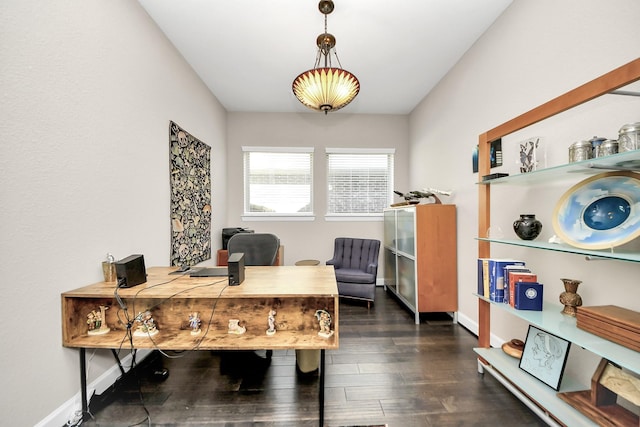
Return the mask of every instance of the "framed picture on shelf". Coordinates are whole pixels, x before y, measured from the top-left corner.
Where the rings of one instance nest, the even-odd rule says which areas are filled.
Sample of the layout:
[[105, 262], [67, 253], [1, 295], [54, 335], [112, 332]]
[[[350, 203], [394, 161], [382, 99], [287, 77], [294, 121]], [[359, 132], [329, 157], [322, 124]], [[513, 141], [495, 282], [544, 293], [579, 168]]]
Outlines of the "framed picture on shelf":
[[526, 372], [543, 382], [557, 391], [559, 390], [570, 347], [570, 342], [534, 326], [530, 325], [528, 331], [519, 367]]
[[[503, 162], [503, 154], [502, 149], [501, 138], [496, 140], [495, 140], [490, 143], [490, 167], [492, 168], [502, 166]], [[478, 173], [479, 151], [479, 147], [477, 144], [472, 151], [472, 169], [473, 173]]]
[[503, 156], [501, 138], [495, 140], [490, 143], [490, 166], [491, 168], [495, 167], [502, 166], [503, 162]]

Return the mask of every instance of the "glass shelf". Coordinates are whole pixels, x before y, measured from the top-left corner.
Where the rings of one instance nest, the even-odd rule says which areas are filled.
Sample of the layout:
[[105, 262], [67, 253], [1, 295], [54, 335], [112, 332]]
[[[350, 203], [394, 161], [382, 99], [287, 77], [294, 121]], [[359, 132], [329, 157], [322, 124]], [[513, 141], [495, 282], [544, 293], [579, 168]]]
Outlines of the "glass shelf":
[[477, 184], [484, 185], [491, 184], [528, 185], [553, 181], [558, 181], [564, 179], [573, 179], [582, 175], [587, 176], [614, 170], [640, 171], [640, 149], [635, 151], [619, 153], [613, 155], [550, 167], [526, 173], [521, 173], [508, 176], [480, 182]]
[[512, 245], [545, 250], [583, 255], [591, 260], [596, 259], [606, 259], [635, 262], [640, 262], [640, 253], [636, 252], [626, 252], [622, 251], [618, 248], [609, 250], [590, 250], [573, 247], [568, 245], [536, 241], [515, 240], [503, 239], [475, 238], [480, 241], [485, 241], [493, 243]]
[[[483, 365], [484, 369], [494, 376], [500, 376], [520, 390], [524, 390], [527, 396], [551, 413], [564, 424], [570, 426], [593, 426], [597, 425], [571, 406], [557, 397], [556, 391], [519, 368], [518, 359], [507, 355], [500, 349], [490, 348], [474, 348], [475, 352], [487, 362], [490, 366]], [[589, 384], [581, 384], [574, 379], [565, 374], [561, 383], [560, 392], [588, 390]]]
[[506, 311], [511, 314], [516, 316], [539, 328], [568, 340], [574, 344], [604, 358], [622, 366], [640, 375], [640, 353], [578, 328], [576, 324], [576, 318], [561, 314], [562, 306], [558, 304], [544, 303], [545, 310], [541, 311], [517, 310], [506, 304], [493, 302], [476, 294], [480, 298], [488, 302], [493, 306]]

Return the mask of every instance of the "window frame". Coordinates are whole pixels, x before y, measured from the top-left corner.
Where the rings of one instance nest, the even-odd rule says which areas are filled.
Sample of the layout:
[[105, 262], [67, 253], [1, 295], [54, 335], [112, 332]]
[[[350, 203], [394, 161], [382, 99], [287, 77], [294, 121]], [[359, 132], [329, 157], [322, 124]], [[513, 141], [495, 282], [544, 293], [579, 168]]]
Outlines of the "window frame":
[[[263, 146], [242, 146], [243, 190], [243, 213], [241, 217], [243, 221], [280, 221], [284, 220], [291, 221], [312, 221], [315, 219], [314, 206], [314, 147], [285, 147]], [[247, 208], [251, 195], [247, 193], [249, 190], [247, 180], [249, 171], [247, 171], [247, 155], [251, 153], [289, 153], [293, 154], [306, 153], [310, 154], [310, 165], [309, 174], [310, 182], [309, 187], [311, 212], [249, 212]]]
[[387, 201], [387, 207], [393, 202], [393, 194], [395, 159], [395, 148], [325, 148], [326, 176], [326, 206], [325, 221], [383, 221], [383, 211], [378, 212], [360, 213], [341, 213], [329, 212], [330, 188], [329, 189], [330, 165], [329, 157], [333, 154], [349, 154], [354, 155], [383, 154], [392, 157], [392, 161], [387, 171], [389, 179]]

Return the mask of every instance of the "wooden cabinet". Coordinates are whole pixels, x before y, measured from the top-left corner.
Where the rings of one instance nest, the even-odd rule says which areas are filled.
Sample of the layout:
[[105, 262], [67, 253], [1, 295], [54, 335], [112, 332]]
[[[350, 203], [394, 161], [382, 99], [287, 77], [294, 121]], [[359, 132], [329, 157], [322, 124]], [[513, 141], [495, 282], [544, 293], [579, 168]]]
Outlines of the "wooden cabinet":
[[[557, 392], [518, 368], [518, 360], [507, 355], [499, 348], [490, 348], [491, 320], [491, 308], [502, 310], [531, 324], [563, 338], [601, 357], [609, 360], [635, 373], [640, 375], [640, 353], [577, 328], [575, 319], [561, 314], [561, 305], [546, 303], [542, 312], [517, 311], [502, 303], [494, 303], [485, 298], [478, 296], [479, 347], [474, 350], [479, 356], [479, 370], [489, 372], [550, 425], [596, 425], [593, 421], [558, 397]], [[608, 170], [619, 170], [620, 166], [628, 164], [637, 165], [640, 158], [640, 150], [636, 150], [535, 171], [479, 183], [478, 258], [491, 258], [491, 245], [515, 245], [536, 250], [550, 250], [629, 262], [640, 262], [640, 253], [603, 250], [586, 250], [569, 246], [536, 241], [510, 240], [488, 236], [491, 214], [491, 188], [511, 184], [521, 186], [535, 186], [536, 191], [544, 191], [545, 183], [553, 182], [569, 174], [596, 174]], [[640, 79], [640, 58], [629, 63], [480, 135], [479, 140], [479, 176], [488, 175], [490, 170], [490, 146], [491, 142], [572, 108]], [[560, 392], [589, 389], [589, 384], [581, 384], [574, 377], [565, 373]]]
[[419, 314], [426, 312], [453, 312], [454, 316], [457, 311], [457, 270], [456, 231], [456, 205], [434, 204], [426, 204], [384, 209], [384, 282], [386, 289], [394, 293], [415, 315], [415, 324], [420, 323]]

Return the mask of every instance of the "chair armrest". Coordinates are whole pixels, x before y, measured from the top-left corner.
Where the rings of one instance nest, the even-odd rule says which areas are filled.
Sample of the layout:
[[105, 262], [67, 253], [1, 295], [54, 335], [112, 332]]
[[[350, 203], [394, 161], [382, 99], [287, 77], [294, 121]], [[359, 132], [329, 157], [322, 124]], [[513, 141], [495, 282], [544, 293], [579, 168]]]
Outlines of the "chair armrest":
[[333, 259], [328, 260], [326, 261], [326, 265], [335, 265], [335, 260]]
[[377, 272], [378, 264], [376, 263], [369, 263], [367, 267], [367, 268], [366, 272], [369, 273], [373, 274]]

